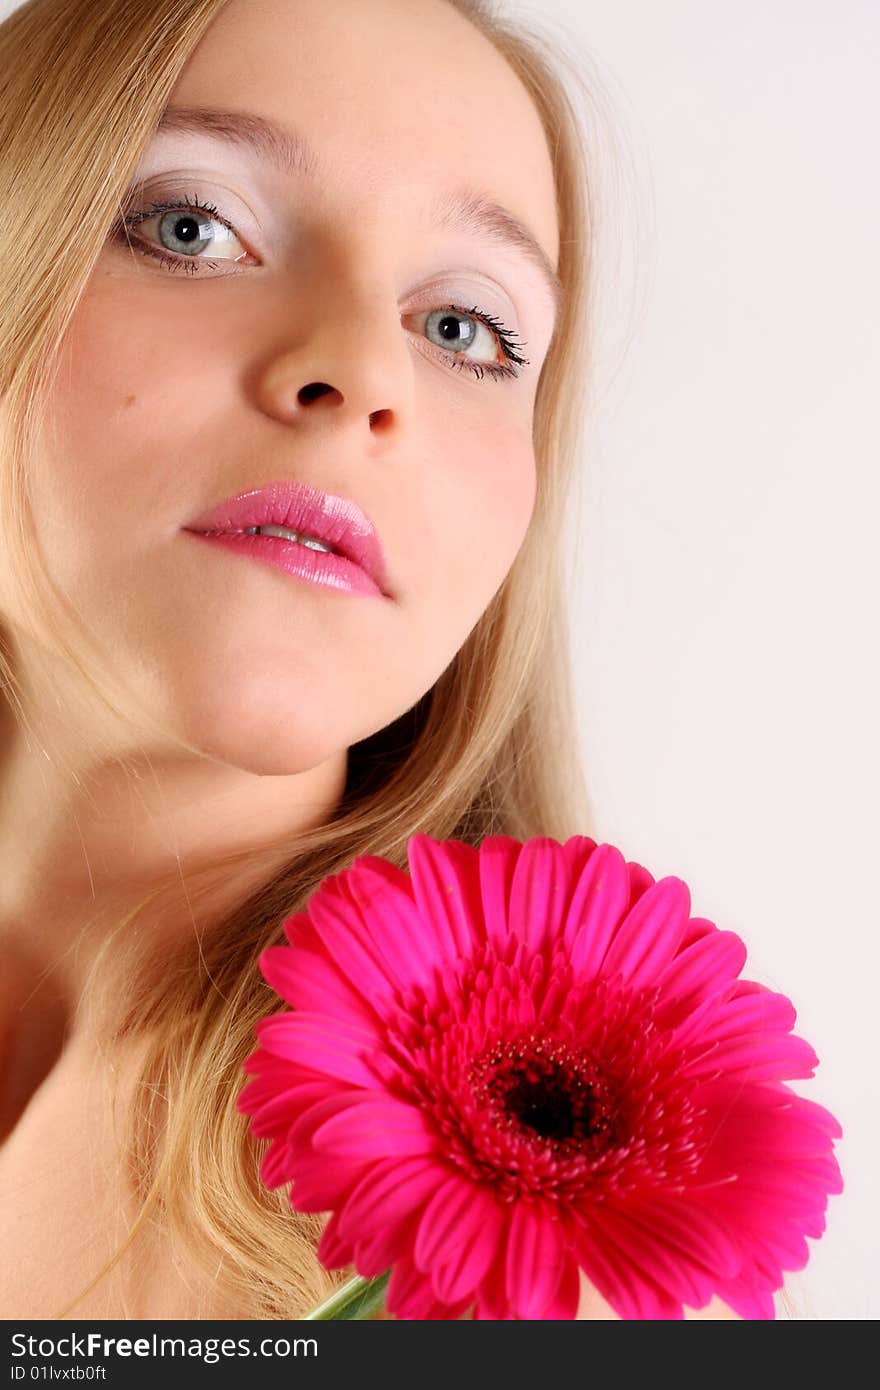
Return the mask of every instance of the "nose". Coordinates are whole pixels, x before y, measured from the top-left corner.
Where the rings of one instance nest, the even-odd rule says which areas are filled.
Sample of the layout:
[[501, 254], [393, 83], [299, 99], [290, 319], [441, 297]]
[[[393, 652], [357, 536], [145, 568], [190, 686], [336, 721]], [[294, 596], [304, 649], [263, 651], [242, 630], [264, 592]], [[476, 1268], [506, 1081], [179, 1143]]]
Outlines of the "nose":
[[258, 403], [265, 413], [286, 424], [359, 429], [388, 433], [400, 428], [408, 418], [412, 397], [413, 363], [394, 293], [379, 297], [376, 292], [361, 293], [340, 281], [329, 295], [323, 285], [311, 308], [298, 312], [296, 331], [281, 334], [280, 343], [265, 360], [257, 378]]

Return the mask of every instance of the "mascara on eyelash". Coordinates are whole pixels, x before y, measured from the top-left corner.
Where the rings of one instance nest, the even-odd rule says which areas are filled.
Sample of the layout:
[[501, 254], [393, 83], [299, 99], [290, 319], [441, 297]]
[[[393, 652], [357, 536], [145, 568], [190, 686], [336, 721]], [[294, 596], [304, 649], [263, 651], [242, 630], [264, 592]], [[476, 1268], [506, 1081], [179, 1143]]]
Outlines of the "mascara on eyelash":
[[[475, 306], [468, 311], [458, 309], [454, 311], [479, 318], [494, 330], [502, 341], [502, 346], [511, 360], [520, 364], [527, 365], [530, 360], [518, 356], [513, 350], [513, 340], [517, 335], [503, 325], [498, 319]], [[521, 339], [518, 346], [523, 347], [527, 344]]]
[[188, 199], [184, 198], [154, 203], [148, 207], [140, 208], [133, 212], [126, 211], [125, 223], [136, 225], [152, 216], [179, 208], [189, 212], [198, 211], [206, 213], [221, 223], [230, 231], [234, 231], [232, 224], [225, 218], [213, 204], [196, 199]]

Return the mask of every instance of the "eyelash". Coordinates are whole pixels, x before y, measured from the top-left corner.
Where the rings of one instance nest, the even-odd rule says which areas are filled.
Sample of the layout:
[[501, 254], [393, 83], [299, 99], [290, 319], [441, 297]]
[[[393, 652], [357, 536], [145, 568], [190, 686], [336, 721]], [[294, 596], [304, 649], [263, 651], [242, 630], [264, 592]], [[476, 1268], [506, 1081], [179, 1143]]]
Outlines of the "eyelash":
[[[125, 240], [129, 247], [158, 261], [163, 267], [175, 272], [182, 270], [192, 275], [201, 274], [195, 268], [196, 264], [222, 265], [223, 261], [177, 257], [150, 246], [146, 241], [132, 240], [128, 237], [128, 230], [150, 218], [178, 208], [188, 211], [198, 211], [219, 222], [235, 235], [235, 229], [213, 204], [194, 196], [189, 199], [168, 200], [124, 215], [114, 228], [111, 235], [119, 241]], [[466, 317], [476, 318], [488, 328], [495, 338], [507, 359], [506, 363], [479, 363], [469, 358], [437, 350], [452, 369], [469, 371], [480, 380], [486, 374], [495, 379], [515, 378], [520, 375], [520, 367], [528, 364], [528, 360], [518, 354], [515, 344], [515, 335], [496, 318], [475, 306], [469, 310], [454, 304], [446, 304], [439, 307]]]

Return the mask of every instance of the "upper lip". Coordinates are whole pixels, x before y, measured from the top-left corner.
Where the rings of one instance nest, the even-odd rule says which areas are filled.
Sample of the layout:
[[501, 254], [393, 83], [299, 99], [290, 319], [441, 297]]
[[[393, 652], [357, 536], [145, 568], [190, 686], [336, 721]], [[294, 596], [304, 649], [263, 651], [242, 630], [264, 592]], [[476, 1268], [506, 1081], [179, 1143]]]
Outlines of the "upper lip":
[[305, 484], [278, 480], [227, 499], [189, 522], [183, 529], [204, 533], [235, 533], [254, 526], [279, 525], [318, 539], [363, 569], [385, 595], [389, 596], [384, 554], [376, 531], [366, 514], [352, 501], [341, 496], [326, 493]]

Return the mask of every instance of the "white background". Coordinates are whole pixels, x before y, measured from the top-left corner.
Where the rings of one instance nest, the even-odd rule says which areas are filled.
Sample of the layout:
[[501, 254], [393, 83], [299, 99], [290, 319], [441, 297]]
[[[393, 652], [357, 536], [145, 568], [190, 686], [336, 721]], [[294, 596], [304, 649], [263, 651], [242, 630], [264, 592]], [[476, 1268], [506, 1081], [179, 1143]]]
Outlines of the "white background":
[[[847, 1190], [830, 1201], [827, 1230], [805, 1270], [788, 1282], [802, 1319], [877, 1318], [878, 993], [878, 712], [877, 610], [880, 509], [880, 323], [878, 140], [880, 133], [880, 9], [875, 0], [530, 0], [505, 0], [502, 12], [530, 17], [573, 48], [580, 69], [601, 94], [584, 127], [605, 198], [595, 407], [584, 453], [580, 537], [572, 514], [572, 604], [582, 743], [595, 809], [594, 831], [660, 876], [675, 872], [691, 886], [693, 911], [743, 935], [751, 954], [746, 973], [788, 994], [799, 1008], [798, 1029], [820, 1053], [818, 1076], [795, 1087], [834, 1110], [846, 1130], [839, 1151]], [[0, 18], [16, 7], [0, 0]]]
[[722, 3], [718, 0], [508, 0], [504, 12], [537, 19], [544, 33], [566, 37], [588, 82], [597, 70], [604, 99], [584, 128], [606, 191], [597, 398], [584, 452], [579, 537], [572, 517], [573, 628], [582, 740], [599, 839], [612, 841], [658, 876], [675, 872], [691, 887], [692, 911], [741, 934], [751, 955], [743, 973], [789, 995], [798, 1009], [797, 1031], [810, 1040], [821, 1059], [815, 1078], [794, 1087], [833, 1110], [845, 1129], [838, 1149], [846, 1190], [829, 1202], [827, 1228], [804, 1271], [787, 1279], [800, 1318], [873, 1319], [879, 1315], [878, 1234], [880, 915], [875, 877], [880, 867], [877, 611], [880, 592], [880, 158], [880, 7], [875, 0], [781, 0]]

